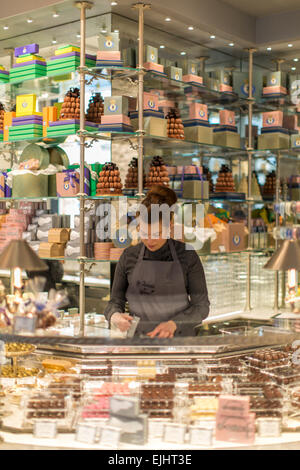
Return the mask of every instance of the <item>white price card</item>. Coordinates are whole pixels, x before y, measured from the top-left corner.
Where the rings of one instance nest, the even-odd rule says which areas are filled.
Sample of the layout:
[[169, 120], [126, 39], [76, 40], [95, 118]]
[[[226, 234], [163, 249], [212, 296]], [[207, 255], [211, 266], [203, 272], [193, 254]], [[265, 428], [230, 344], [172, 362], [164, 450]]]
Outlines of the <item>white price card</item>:
[[189, 441], [191, 445], [200, 446], [211, 446], [212, 444], [213, 434], [213, 430], [208, 428], [203, 428], [196, 426], [191, 426], [190, 429], [190, 439]]
[[158, 438], [162, 438], [164, 434], [164, 427], [166, 423], [164, 421], [156, 420], [152, 420], [154, 421], [149, 421], [149, 433], [151, 437]]
[[119, 443], [120, 439], [120, 435], [121, 431], [120, 428], [118, 428], [110, 426], [106, 426], [101, 429], [100, 444], [102, 446], [114, 448], [118, 448]]
[[36, 317], [30, 318], [29, 317], [15, 316], [14, 319], [13, 332], [16, 334], [22, 332], [34, 333], [35, 332], [36, 324]]
[[221, 245], [219, 245], [219, 251], [222, 252], [226, 252], [226, 250], [225, 246]]
[[0, 378], [0, 384], [4, 387], [10, 387], [14, 385], [15, 385], [16, 379], [12, 378]]
[[36, 381], [36, 377], [24, 377], [22, 378], [18, 378], [17, 380], [17, 384], [20, 385], [35, 385]]
[[76, 436], [76, 440], [83, 443], [94, 444], [96, 440], [97, 428], [96, 426], [85, 424], [79, 424], [77, 427]]
[[42, 438], [55, 439], [57, 436], [57, 422], [52, 420], [38, 420], [40, 421], [35, 421], [34, 425], [34, 429], [33, 431], [34, 437], [38, 438]]
[[281, 435], [281, 420], [278, 418], [260, 418], [257, 420], [258, 428], [258, 433], [259, 437], [280, 437]]
[[166, 442], [183, 444], [185, 442], [186, 426], [181, 424], [171, 423], [165, 425], [164, 430], [164, 441]]

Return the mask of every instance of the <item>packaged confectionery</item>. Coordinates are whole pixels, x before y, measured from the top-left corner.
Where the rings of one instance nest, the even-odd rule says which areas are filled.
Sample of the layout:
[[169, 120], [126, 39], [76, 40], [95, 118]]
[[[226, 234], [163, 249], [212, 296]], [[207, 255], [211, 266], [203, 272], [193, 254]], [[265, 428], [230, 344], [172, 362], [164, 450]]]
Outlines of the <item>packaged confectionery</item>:
[[120, 176], [120, 172], [117, 165], [112, 162], [106, 162], [103, 167], [99, 174], [99, 177], [97, 187], [97, 195], [109, 195], [113, 196], [122, 194], [122, 185]]
[[178, 109], [173, 109], [168, 113], [166, 117], [167, 121], [167, 133], [169, 138], [182, 139], [186, 138], [185, 137], [185, 133], [184, 128], [181, 117], [180, 118], [180, 113]]

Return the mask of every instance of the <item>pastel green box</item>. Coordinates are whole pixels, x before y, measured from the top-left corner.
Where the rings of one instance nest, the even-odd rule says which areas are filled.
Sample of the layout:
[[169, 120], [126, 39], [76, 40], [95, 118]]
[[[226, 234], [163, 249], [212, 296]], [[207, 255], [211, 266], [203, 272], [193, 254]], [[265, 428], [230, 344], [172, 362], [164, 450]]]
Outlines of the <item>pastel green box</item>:
[[13, 176], [12, 197], [19, 197], [17, 198], [26, 197], [48, 197], [48, 175], [45, 175], [29, 173], [28, 174], [16, 175]]
[[283, 132], [277, 131], [279, 132], [275, 132], [263, 134], [258, 136], [258, 150], [277, 149], [288, 149], [290, 146], [290, 136], [287, 134]]
[[[143, 122], [143, 128], [147, 135], [155, 136], [160, 137], [167, 137], [167, 120], [151, 116], [147, 117], [144, 117]], [[131, 119], [131, 123], [134, 131], [138, 131], [138, 119]]]
[[186, 127], [184, 129], [185, 139], [189, 141], [202, 143], [205, 144], [213, 144], [213, 129], [209, 127], [198, 125], [200, 126], [196, 126]]
[[238, 133], [229, 131], [224, 131], [220, 132], [214, 132], [213, 135], [213, 141], [214, 145], [235, 148], [240, 148], [241, 146], [241, 141], [240, 136]]

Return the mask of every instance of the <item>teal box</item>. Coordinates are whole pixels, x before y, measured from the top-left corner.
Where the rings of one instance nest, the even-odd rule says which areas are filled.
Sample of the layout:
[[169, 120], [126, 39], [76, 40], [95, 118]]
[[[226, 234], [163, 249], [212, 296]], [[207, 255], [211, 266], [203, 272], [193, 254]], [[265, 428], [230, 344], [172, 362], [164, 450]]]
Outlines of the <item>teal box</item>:
[[145, 45], [144, 48], [144, 60], [145, 62], [149, 62], [158, 63], [158, 49], [154, 47], [149, 45]]
[[214, 73], [213, 71], [213, 78], [214, 78], [219, 81], [220, 84], [223, 84], [228, 86], [232, 86], [232, 76], [230, 72], [230, 71], [222, 69], [218, 70], [217, 69]]
[[104, 100], [104, 114], [105, 116], [110, 115], [123, 115], [128, 116], [129, 104], [128, 98], [124, 96], [113, 96], [111, 97], [105, 97]]
[[269, 72], [266, 77], [267, 82], [266, 85], [268, 87], [274, 86], [278, 86], [285, 87], [286, 89], [287, 83], [287, 75], [285, 72], [277, 71], [275, 72]]
[[[248, 98], [249, 94], [249, 81], [248, 72], [235, 72], [235, 70], [232, 74], [232, 82], [233, 90], [239, 97], [244, 98]], [[252, 93], [253, 91], [253, 96], [257, 101], [261, 100], [263, 88], [263, 72], [254, 69], [253, 76], [253, 86]]]
[[182, 69], [177, 67], [172, 66], [168, 66], [167, 68], [166, 66], [165, 72], [170, 79], [178, 81], [182, 81]]

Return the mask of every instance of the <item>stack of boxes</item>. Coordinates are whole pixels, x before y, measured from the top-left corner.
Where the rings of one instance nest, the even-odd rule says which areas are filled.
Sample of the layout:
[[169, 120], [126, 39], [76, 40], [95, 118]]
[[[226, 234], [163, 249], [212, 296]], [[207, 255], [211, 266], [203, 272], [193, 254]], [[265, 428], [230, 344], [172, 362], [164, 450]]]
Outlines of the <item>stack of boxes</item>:
[[4, 121], [4, 116], [5, 112], [4, 107], [2, 103], [0, 103], [0, 141], [3, 141], [3, 137]]
[[182, 68], [177, 67], [173, 66], [167, 66], [165, 71], [167, 76], [170, 80], [178, 81], [182, 81]]
[[9, 81], [9, 71], [8, 71], [3, 67], [5, 66], [0, 65], [0, 83], [8, 83]]
[[21, 211], [23, 210], [15, 209], [11, 208], [8, 214], [2, 214], [0, 217], [0, 249], [1, 251], [8, 245], [11, 240], [21, 239], [23, 234], [25, 231], [30, 220], [28, 216]]
[[46, 64], [46, 60], [42, 57], [38, 55], [39, 51], [39, 47], [38, 44], [31, 44], [25, 46], [19, 47], [15, 49], [16, 65], [15, 63], [10, 71], [9, 78], [10, 83], [21, 82], [25, 80], [34, 79], [42, 76], [46, 76], [47, 70]]
[[[167, 137], [167, 122], [164, 118], [164, 113], [161, 111], [159, 111], [159, 106], [158, 95], [151, 93], [146, 93], [145, 91], [143, 102], [143, 128], [146, 134], [159, 137]], [[138, 111], [130, 112], [130, 117], [134, 132], [137, 131], [139, 127], [138, 122]]]
[[266, 85], [263, 89], [263, 96], [266, 97], [276, 98], [278, 97], [287, 95], [287, 90], [286, 86], [287, 82], [287, 78], [286, 73], [279, 71], [275, 71], [277, 72], [270, 72], [267, 74], [266, 81]]
[[213, 144], [213, 134], [211, 126], [208, 120], [208, 109], [207, 105], [198, 103], [192, 103], [189, 108], [189, 119], [183, 121], [185, 137], [188, 141], [199, 142], [205, 144]]
[[[60, 48], [55, 51], [55, 55], [47, 62], [47, 75], [50, 76], [61, 75], [70, 72], [75, 71], [80, 65], [80, 48], [76, 46], [71, 45], [67, 45]], [[96, 57], [93, 55], [86, 54], [85, 66], [90, 67], [95, 67], [96, 61]]]
[[225, 110], [221, 110], [219, 113], [220, 121], [220, 125], [215, 127], [213, 130], [214, 134], [213, 135], [213, 141], [214, 145], [221, 146], [236, 148], [240, 148], [241, 144], [240, 139], [240, 135], [238, 134], [238, 130], [235, 124], [235, 115], [233, 111]]
[[149, 71], [165, 76], [164, 72], [164, 68], [163, 65], [158, 64], [158, 49], [154, 47], [149, 45], [145, 45], [144, 48], [144, 68], [148, 71]]
[[283, 127], [283, 112], [281, 111], [263, 112], [263, 126], [261, 130], [261, 135], [258, 136], [258, 150], [269, 149], [278, 149], [280, 148], [285, 149], [289, 148], [290, 144], [290, 140], [289, 131]]
[[128, 98], [124, 96], [115, 96], [111, 97], [104, 97], [104, 114], [101, 119], [101, 124], [98, 129], [103, 132], [127, 132], [131, 133], [133, 130], [129, 116], [128, 117], [129, 105]]
[[203, 85], [203, 78], [199, 76], [198, 75], [198, 63], [192, 60], [186, 60], [183, 65], [183, 74], [182, 81], [186, 82], [193, 85]]
[[255, 440], [255, 413], [250, 413], [250, 400], [249, 396], [242, 396], [220, 395], [218, 410], [216, 418], [216, 429], [215, 438], [219, 441], [225, 441], [249, 444], [252, 444]]
[[43, 138], [43, 120], [42, 113], [36, 111], [36, 95], [32, 94], [22, 95], [17, 96], [16, 101], [16, 114], [12, 118], [12, 124], [9, 128], [9, 141], [13, 141], [36, 138]]
[[121, 55], [119, 49], [119, 32], [109, 32], [100, 34], [99, 39], [99, 50], [97, 53], [97, 58], [96, 67], [122, 67], [123, 63], [121, 59]]
[[[65, 249], [66, 245], [69, 240], [71, 230], [68, 228], [49, 228], [48, 233], [47, 241], [41, 241], [39, 248], [39, 257], [51, 258], [64, 257], [65, 253]], [[39, 233], [43, 234], [46, 233], [42, 231], [42, 229], [45, 229], [45, 226], [41, 226], [41, 230], [38, 230], [38, 237]]]

